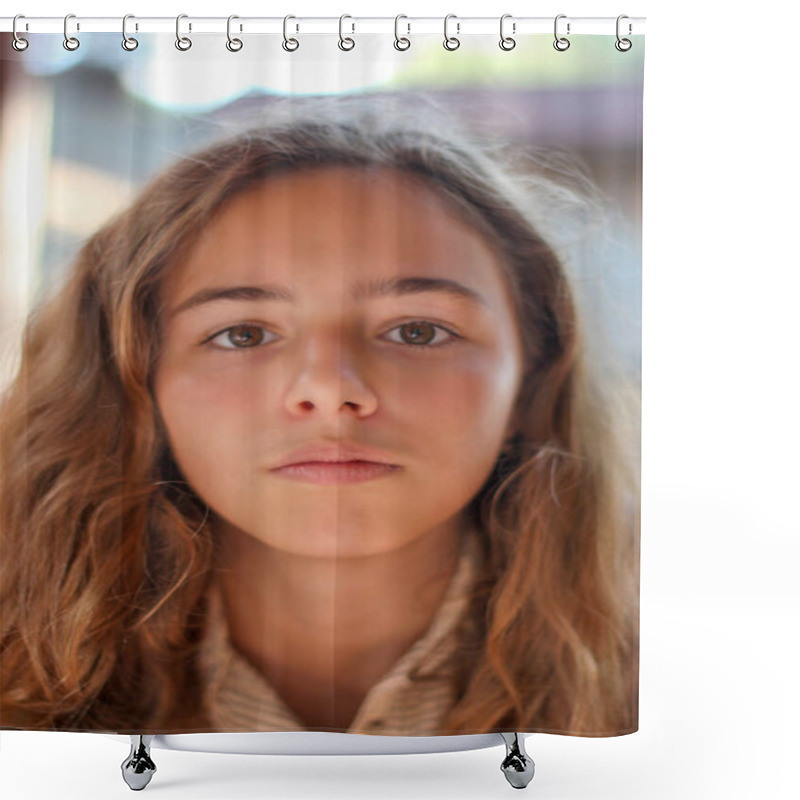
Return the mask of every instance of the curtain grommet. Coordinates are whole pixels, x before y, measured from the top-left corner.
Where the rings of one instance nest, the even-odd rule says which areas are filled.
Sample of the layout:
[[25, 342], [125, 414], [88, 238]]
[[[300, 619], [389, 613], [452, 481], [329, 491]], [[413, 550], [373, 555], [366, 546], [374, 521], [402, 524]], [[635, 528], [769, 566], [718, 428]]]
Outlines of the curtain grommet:
[[[131, 52], [137, 49], [139, 44], [138, 40], [133, 37], [129, 37], [126, 30], [127, 20], [135, 16], [131, 14], [127, 14], [123, 17], [122, 28], [122, 37], [121, 47], [127, 51]], [[138, 24], [137, 29], [138, 31]]]
[[[560, 52], [566, 51], [570, 46], [570, 41], [563, 36], [559, 36], [558, 29], [558, 24], [559, 20], [567, 16], [563, 14], [560, 14], [555, 17], [554, 26], [554, 33], [555, 39], [553, 45], [556, 50]], [[567, 35], [570, 35], [570, 23], [567, 21]]]
[[[68, 20], [77, 16], [71, 13], [65, 16], [64, 21], [64, 37], [63, 46], [66, 50], [71, 51], [77, 50], [80, 45], [80, 41], [76, 37], [68, 36]], [[77, 30], [79, 30], [79, 23], [77, 26]]]
[[[632, 42], [626, 38], [621, 38], [620, 33], [620, 24], [622, 19], [629, 19], [628, 15], [621, 15], [617, 17], [616, 24], [616, 37], [615, 48], [621, 52], [628, 52], [632, 47]], [[628, 23], [628, 35], [632, 35], [632, 27], [631, 23]]]
[[[444, 38], [443, 47], [449, 51], [456, 51], [460, 46], [460, 40], [455, 36], [448, 36], [448, 23], [451, 18], [457, 18], [456, 14], [449, 14], [445, 16], [444, 25]], [[460, 23], [456, 21], [456, 33], [460, 33]]]
[[12, 46], [16, 51], [21, 52], [25, 51], [29, 45], [29, 41], [22, 37], [21, 38], [17, 32], [17, 20], [21, 18], [25, 18], [25, 15], [18, 14], [14, 16], [12, 27], [13, 38], [12, 42]]
[[[181, 35], [180, 30], [180, 20], [183, 18], [188, 18], [188, 14], [179, 14], [176, 20], [176, 40], [175, 45], [178, 50], [182, 51], [186, 51], [190, 49], [192, 45], [192, 40], [189, 38]], [[191, 32], [191, 22], [189, 25], [189, 29]]]
[[[343, 36], [343, 23], [344, 19], [348, 18], [352, 19], [351, 15], [345, 14], [339, 18], [339, 38], [338, 45], [341, 50], [345, 51], [349, 51], [353, 50], [355, 46], [355, 42], [353, 38]], [[352, 23], [352, 32], [355, 32], [355, 24]]]
[[[231, 52], [239, 52], [243, 47], [243, 43], [241, 39], [232, 37], [231, 34], [231, 21], [234, 19], [239, 19], [238, 15], [229, 15], [227, 23], [227, 35], [226, 48]], [[241, 32], [241, 25], [240, 30]]]
[[[282, 46], [285, 51], [292, 52], [296, 51], [299, 47], [299, 43], [298, 39], [291, 37], [291, 38], [287, 36], [288, 19], [296, 19], [295, 15], [288, 15], [284, 17], [283, 28], [283, 39]], [[297, 30], [299, 30], [299, 26], [297, 26]]]
[[[400, 37], [399, 32], [399, 20], [403, 18], [407, 19], [407, 15], [402, 14], [395, 17], [395, 32], [394, 47], [399, 51], [405, 51], [409, 49], [411, 45], [411, 40], [407, 37]], [[408, 32], [406, 33], [410, 34], [410, 23], [407, 23]]]
[[[507, 51], [513, 50], [516, 45], [516, 41], [514, 38], [504, 35], [504, 23], [507, 18], [511, 18], [512, 14], [503, 14], [500, 20], [500, 39], [499, 46], [502, 50]], [[516, 33], [516, 24], [512, 21], [512, 33]]]

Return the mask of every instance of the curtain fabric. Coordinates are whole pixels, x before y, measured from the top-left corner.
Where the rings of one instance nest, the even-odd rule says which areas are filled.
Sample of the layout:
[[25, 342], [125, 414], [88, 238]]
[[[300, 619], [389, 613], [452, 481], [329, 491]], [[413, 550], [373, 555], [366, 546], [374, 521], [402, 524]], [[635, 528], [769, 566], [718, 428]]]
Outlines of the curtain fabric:
[[69, 51], [58, 35], [28, 34], [29, 47], [19, 53], [2, 34], [2, 203], [0, 473], [1, 560], [0, 727], [8, 729], [164, 733], [304, 730], [415, 736], [521, 731], [597, 736], [625, 735], [638, 729], [638, 629], [643, 35], [620, 51], [612, 34], [572, 36], [563, 52], [545, 35], [518, 36], [512, 49], [501, 49], [497, 35], [473, 35], [449, 50], [438, 36], [413, 36], [404, 51], [386, 34], [354, 34], [351, 50], [337, 46], [337, 34], [301, 36], [292, 52], [273, 36], [246, 36], [229, 50], [225, 33], [194, 36], [183, 51], [172, 34], [140, 34], [134, 51], [121, 48], [119, 34], [88, 33]]

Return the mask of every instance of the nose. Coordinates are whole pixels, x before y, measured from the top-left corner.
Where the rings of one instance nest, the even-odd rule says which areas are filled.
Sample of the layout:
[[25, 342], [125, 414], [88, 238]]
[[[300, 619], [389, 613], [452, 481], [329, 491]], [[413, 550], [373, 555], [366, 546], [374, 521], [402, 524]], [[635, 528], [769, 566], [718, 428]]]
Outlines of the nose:
[[285, 397], [287, 410], [293, 415], [321, 414], [336, 417], [343, 408], [359, 417], [368, 416], [377, 409], [377, 396], [365, 379], [363, 363], [359, 363], [355, 345], [348, 345], [341, 336], [329, 331], [308, 339], [298, 357], [297, 369], [292, 373], [292, 380]]

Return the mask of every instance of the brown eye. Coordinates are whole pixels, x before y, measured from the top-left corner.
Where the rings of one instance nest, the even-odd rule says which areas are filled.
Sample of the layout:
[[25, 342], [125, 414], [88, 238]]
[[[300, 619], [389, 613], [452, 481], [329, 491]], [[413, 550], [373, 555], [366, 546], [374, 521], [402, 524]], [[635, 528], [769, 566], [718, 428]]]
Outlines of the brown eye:
[[249, 324], [243, 324], [230, 327], [222, 331], [213, 337], [210, 341], [221, 340], [216, 346], [225, 349], [248, 349], [253, 348], [263, 343], [265, 338], [264, 329], [260, 326]]
[[434, 339], [436, 332], [436, 326], [426, 322], [412, 322], [400, 326], [401, 337], [406, 343], [423, 345], [428, 344]]
[[229, 340], [237, 346], [250, 347], [261, 343], [263, 339], [263, 330], [257, 326], [247, 325], [242, 325], [229, 329]]
[[[442, 326], [422, 320], [402, 324], [392, 329], [389, 333], [399, 332], [400, 340], [392, 338], [390, 340], [397, 344], [402, 344], [415, 346], [420, 349], [426, 349], [431, 350], [440, 348], [456, 342], [460, 337]], [[436, 342], [437, 334], [442, 334]]]

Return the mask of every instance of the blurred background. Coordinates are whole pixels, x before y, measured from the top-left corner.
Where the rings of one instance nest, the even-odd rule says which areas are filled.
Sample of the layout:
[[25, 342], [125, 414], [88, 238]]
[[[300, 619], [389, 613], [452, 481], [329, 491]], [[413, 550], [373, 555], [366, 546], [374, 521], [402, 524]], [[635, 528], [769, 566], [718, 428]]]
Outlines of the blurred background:
[[514, 51], [501, 51], [496, 36], [473, 36], [457, 51], [445, 51], [439, 36], [416, 36], [409, 51], [396, 52], [390, 34], [362, 34], [352, 52], [339, 51], [335, 34], [302, 37], [298, 52], [286, 53], [275, 36], [244, 36], [244, 46], [238, 54], [226, 51], [224, 34], [195, 36], [190, 51], [179, 52], [173, 34], [143, 34], [135, 51], [124, 51], [118, 33], [87, 33], [76, 51], [65, 51], [60, 35], [28, 33], [29, 49], [19, 54], [11, 46], [11, 34], [0, 34], [0, 102], [2, 177], [2, 226], [0, 324], [2, 347], [2, 387], [16, 372], [21, 326], [33, 304], [52, 290], [86, 238], [131, 200], [146, 179], [183, 154], [217, 138], [238, 120], [268, 112], [269, 104], [289, 95], [377, 92], [394, 95], [399, 108], [408, 95], [428, 95], [476, 132], [510, 144], [521, 153], [554, 148], [581, 168], [599, 191], [603, 210], [564, 219], [558, 246], [575, 271], [587, 278], [585, 305], [599, 316], [628, 371], [638, 376], [641, 354], [641, 87], [644, 37], [633, 37], [634, 47], [624, 54], [614, 50], [613, 36], [575, 35], [568, 51], [556, 52], [549, 35], [519, 37]]

